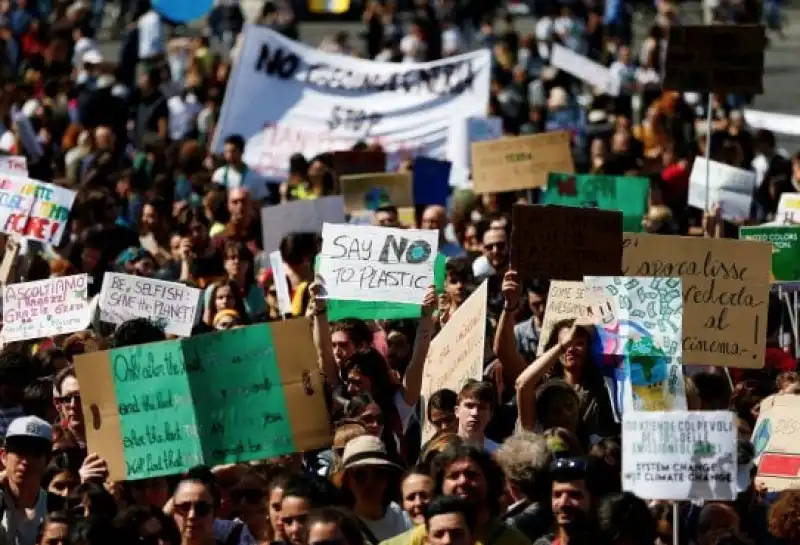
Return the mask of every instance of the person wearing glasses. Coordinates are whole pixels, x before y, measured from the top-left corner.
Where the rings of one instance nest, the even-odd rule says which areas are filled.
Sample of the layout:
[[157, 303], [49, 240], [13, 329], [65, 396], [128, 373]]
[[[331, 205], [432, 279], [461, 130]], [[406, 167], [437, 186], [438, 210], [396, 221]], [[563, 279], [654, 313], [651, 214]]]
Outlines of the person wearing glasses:
[[598, 534], [596, 526], [592, 521], [592, 506], [597, 494], [597, 476], [596, 471], [587, 458], [559, 458], [552, 461], [550, 466], [551, 491], [550, 496], [551, 508], [555, 524], [553, 532], [538, 539], [533, 545], [590, 545], [598, 542]]
[[60, 371], [55, 377], [53, 382], [54, 392], [54, 401], [59, 412], [60, 418], [66, 428], [74, 435], [79, 446], [85, 448], [86, 444], [85, 428], [83, 416], [79, 386], [74, 366], [68, 366]]

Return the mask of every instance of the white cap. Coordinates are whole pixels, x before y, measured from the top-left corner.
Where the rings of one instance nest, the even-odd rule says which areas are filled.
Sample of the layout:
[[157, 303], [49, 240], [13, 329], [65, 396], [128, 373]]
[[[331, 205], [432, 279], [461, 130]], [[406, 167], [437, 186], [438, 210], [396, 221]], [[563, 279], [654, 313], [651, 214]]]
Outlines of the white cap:
[[6, 440], [15, 437], [23, 437], [39, 439], [52, 443], [52, 429], [51, 425], [41, 418], [34, 416], [23, 416], [13, 420], [7, 429], [6, 436]]

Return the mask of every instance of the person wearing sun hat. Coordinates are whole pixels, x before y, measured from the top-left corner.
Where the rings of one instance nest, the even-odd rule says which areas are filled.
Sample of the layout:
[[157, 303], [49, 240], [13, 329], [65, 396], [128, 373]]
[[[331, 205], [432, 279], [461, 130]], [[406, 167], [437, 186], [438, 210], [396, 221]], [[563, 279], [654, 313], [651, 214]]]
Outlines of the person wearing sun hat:
[[363, 532], [368, 541], [375, 543], [394, 537], [410, 529], [413, 524], [401, 507], [391, 499], [398, 487], [402, 469], [399, 465], [390, 459], [384, 444], [379, 438], [371, 435], [365, 435], [351, 439], [345, 446], [342, 458], [342, 470], [337, 474], [332, 476], [332, 480], [342, 491], [349, 506], [361, 522]]
[[12, 421], [7, 430], [5, 440], [5, 447], [2, 453], [2, 460], [6, 473], [6, 480], [0, 491], [0, 542], [15, 545], [36, 545], [37, 533], [47, 514], [46, 492], [41, 488], [40, 483], [48, 463], [52, 447], [52, 427], [44, 420], [35, 416], [23, 416]]
[[223, 309], [216, 313], [212, 322], [214, 329], [219, 330], [225, 330], [232, 329], [237, 326], [242, 325], [242, 320], [240, 315], [235, 309]]

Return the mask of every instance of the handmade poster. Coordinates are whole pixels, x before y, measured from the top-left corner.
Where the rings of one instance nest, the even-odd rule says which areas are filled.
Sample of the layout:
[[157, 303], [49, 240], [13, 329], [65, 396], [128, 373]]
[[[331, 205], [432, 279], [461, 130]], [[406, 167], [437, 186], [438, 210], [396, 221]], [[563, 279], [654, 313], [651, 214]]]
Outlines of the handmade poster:
[[772, 256], [772, 247], [768, 243], [756, 241], [624, 233], [623, 270], [625, 276], [681, 277], [684, 302], [683, 325], [683, 363], [691, 365], [710, 365], [728, 367], [763, 368], [766, 345], [767, 312]]
[[467, 380], [472, 379], [481, 380], [485, 354], [488, 281], [484, 281], [457, 310], [444, 327], [431, 341], [424, 368], [421, 394], [422, 398], [421, 404], [423, 417], [422, 443], [427, 442], [434, 434], [435, 430], [428, 422], [425, 408], [431, 395], [440, 389], [447, 388], [459, 392]]
[[758, 419], [751, 438], [755, 453], [755, 461], [757, 468], [756, 485], [765, 485], [769, 491], [779, 491], [800, 486], [800, 415], [800, 397], [793, 395], [783, 395], [778, 394], [769, 397], [761, 401]]
[[196, 317], [202, 290], [178, 283], [118, 273], [107, 272], [104, 276], [99, 300], [100, 318], [104, 322], [119, 324], [134, 318], [148, 318], [163, 327], [166, 333], [186, 337], [190, 336]]
[[650, 187], [649, 179], [644, 177], [599, 175], [589, 174], [564, 174], [551, 172], [548, 176], [548, 183], [540, 198], [540, 204], [597, 208], [604, 210], [621, 211], [623, 215], [623, 230], [627, 232], [639, 232], [643, 230], [642, 221], [647, 212]]
[[775, 216], [774, 224], [785, 225], [800, 224], [800, 193], [783, 193], [780, 197], [779, 204]]
[[77, 376], [80, 383], [89, 449], [107, 461], [112, 481], [133, 480], [183, 473], [197, 464], [212, 466], [263, 459], [330, 446], [329, 415], [325, 405], [323, 380], [317, 369], [310, 322], [302, 318], [206, 334], [188, 338], [116, 349], [77, 356], [75, 360]]
[[345, 223], [345, 211], [344, 198], [339, 195], [310, 200], [300, 200], [262, 208], [261, 215], [262, 234], [265, 252], [269, 253], [280, 249], [281, 240], [289, 233], [320, 233], [323, 223]]
[[292, 307], [290, 294], [285, 267], [280, 251], [272, 251], [269, 255], [270, 266], [272, 270], [275, 287], [278, 306], [281, 316], [292, 315]]
[[282, 181], [287, 178], [291, 155], [298, 153], [310, 158], [326, 152], [351, 149], [360, 142], [381, 147], [387, 154], [386, 170], [393, 171], [404, 161], [419, 155], [443, 159], [447, 157], [451, 124], [454, 118], [484, 115], [490, 103], [491, 52], [486, 48], [432, 62], [420, 63], [379, 62], [326, 52], [293, 40], [263, 26], [246, 25], [242, 35], [242, 45], [230, 78], [212, 146], [214, 153], [221, 153], [225, 139], [236, 133], [246, 140], [244, 159], [250, 168], [269, 178]]
[[681, 500], [731, 501], [737, 498], [739, 491], [737, 484], [737, 429], [734, 423], [734, 413], [727, 411], [674, 411], [670, 412], [625, 412], [622, 429], [622, 478], [623, 490], [647, 500]]
[[687, 409], [684, 387], [681, 352], [683, 302], [680, 278], [617, 277], [586, 277], [584, 281], [592, 296], [600, 301], [599, 306], [609, 310], [602, 313], [596, 325], [593, 346], [597, 361], [602, 363], [601, 369], [612, 392], [615, 408], [625, 414], [631, 411], [666, 411]]
[[[751, 208], [756, 182], [756, 172], [741, 169], [715, 161], [709, 161], [702, 157], [695, 157], [690, 177], [688, 205], [703, 210], [710, 209], [716, 205], [720, 205], [722, 218], [728, 221], [740, 221], [750, 217]], [[709, 174], [707, 186], [707, 169]]]
[[772, 271], [771, 280], [781, 282], [800, 280], [800, 226], [758, 226], [750, 227], [742, 226], [740, 230], [740, 239], [747, 240], [757, 240], [771, 243], [773, 248], [772, 259]]
[[364, 174], [344, 176], [340, 178], [341, 189], [343, 194], [346, 212], [351, 213], [362, 211], [374, 211], [382, 206], [392, 205], [397, 207], [414, 206], [413, 193], [413, 183], [411, 173], [370, 173]]
[[53, 278], [44, 280], [5, 285], [3, 292], [3, 324], [2, 335], [5, 342], [18, 341], [72, 333], [88, 328], [90, 321], [90, 308], [87, 292], [88, 278], [86, 274]]
[[448, 161], [439, 160], [421, 156], [414, 159], [412, 168], [413, 174], [413, 200], [415, 205], [437, 205], [446, 206], [450, 191], [449, 181], [452, 164]]
[[347, 150], [333, 152], [333, 162], [335, 174], [340, 177], [345, 175], [360, 174], [385, 171], [387, 158], [385, 152], [379, 151], [364, 151]]
[[18, 175], [14, 175], [0, 172], [0, 230], [5, 233], [15, 235], [53, 245], [58, 245], [67, 225], [70, 210], [76, 195], [73, 191]]
[[491, 141], [475, 142], [471, 144], [472, 158], [472, 174], [475, 193], [490, 193], [530, 189], [546, 185], [548, 172], [559, 172], [570, 173], [574, 172], [574, 164], [571, 149], [571, 135], [564, 131], [532, 135], [509, 137]]
[[590, 316], [590, 309], [594, 300], [586, 286], [582, 281], [551, 281], [549, 288], [546, 306], [541, 328], [537, 350], [537, 355], [541, 355], [544, 351], [552, 333], [553, 327], [557, 322], [567, 319], [577, 319], [583, 322], [594, 322], [594, 316]]
[[433, 268], [438, 249], [439, 232], [434, 230], [418, 230], [363, 226], [337, 225], [325, 223], [323, 230], [318, 273], [324, 282], [326, 297], [337, 299], [421, 304], [428, 287], [434, 284]]
[[27, 161], [26, 156], [0, 156], [0, 174], [8, 174], [26, 177], [28, 176]]
[[536, 279], [582, 281], [585, 275], [616, 276], [621, 275], [622, 253], [622, 212], [559, 206], [543, 206], [515, 204], [512, 210], [512, 229], [511, 260], [512, 266], [525, 280]]
[[618, 80], [613, 77], [609, 68], [557, 43], [551, 45], [550, 65], [567, 73], [611, 96], [618, 96], [620, 91]]

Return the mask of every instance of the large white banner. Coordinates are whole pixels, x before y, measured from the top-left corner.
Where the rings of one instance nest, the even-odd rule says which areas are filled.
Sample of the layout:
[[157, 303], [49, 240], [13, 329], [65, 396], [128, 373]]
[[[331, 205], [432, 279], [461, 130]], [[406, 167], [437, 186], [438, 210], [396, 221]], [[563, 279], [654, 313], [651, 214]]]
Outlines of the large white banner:
[[227, 88], [214, 144], [214, 152], [221, 153], [226, 136], [237, 134], [243, 136], [247, 143], [244, 158], [249, 167], [270, 178], [287, 177], [290, 155], [300, 152], [308, 158], [323, 152], [349, 149], [358, 141], [379, 142], [387, 153], [387, 166], [391, 170], [403, 160], [419, 154], [446, 160], [450, 125], [460, 118], [485, 117], [489, 101], [491, 59], [488, 49], [429, 63], [382, 63], [323, 52], [291, 40], [266, 28], [250, 25], [245, 30], [242, 47]]

